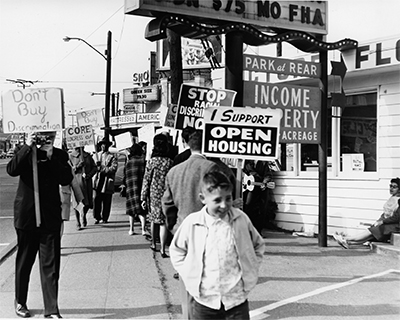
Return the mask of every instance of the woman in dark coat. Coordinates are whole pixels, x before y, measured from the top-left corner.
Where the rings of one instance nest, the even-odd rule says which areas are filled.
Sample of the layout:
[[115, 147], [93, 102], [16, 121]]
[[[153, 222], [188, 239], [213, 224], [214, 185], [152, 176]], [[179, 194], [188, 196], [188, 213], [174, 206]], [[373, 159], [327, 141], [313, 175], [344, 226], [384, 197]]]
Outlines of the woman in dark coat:
[[146, 212], [142, 208], [140, 198], [145, 167], [145, 161], [142, 155], [143, 149], [139, 144], [134, 144], [128, 149], [129, 153], [128, 158], [124, 170], [124, 175], [122, 183], [122, 188], [126, 188], [126, 213], [129, 217], [130, 228], [128, 233], [133, 236], [134, 232], [134, 223], [135, 217], [139, 217], [141, 223], [142, 235], [145, 236], [151, 236], [145, 228], [146, 220]]

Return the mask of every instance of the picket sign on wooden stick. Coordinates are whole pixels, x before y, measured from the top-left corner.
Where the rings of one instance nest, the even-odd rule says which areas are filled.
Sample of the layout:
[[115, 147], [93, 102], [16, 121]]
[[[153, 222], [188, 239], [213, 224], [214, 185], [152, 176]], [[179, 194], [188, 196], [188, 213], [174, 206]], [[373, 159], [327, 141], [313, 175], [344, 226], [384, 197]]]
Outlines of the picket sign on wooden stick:
[[39, 185], [38, 176], [37, 155], [37, 149], [36, 144], [33, 144], [32, 149], [32, 156], [33, 176], [33, 180], [34, 198], [35, 208], [36, 226], [40, 228], [41, 220], [40, 208], [39, 195]]
[[243, 163], [243, 159], [236, 159], [239, 161], [237, 161], [236, 180], [236, 196], [235, 198], [237, 199], [242, 197], [242, 173]]

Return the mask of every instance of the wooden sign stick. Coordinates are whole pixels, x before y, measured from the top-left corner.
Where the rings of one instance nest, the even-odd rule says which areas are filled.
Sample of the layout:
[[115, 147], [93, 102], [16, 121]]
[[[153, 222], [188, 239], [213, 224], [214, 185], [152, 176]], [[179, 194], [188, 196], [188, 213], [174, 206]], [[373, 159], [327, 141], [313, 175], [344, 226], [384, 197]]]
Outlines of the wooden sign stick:
[[37, 149], [36, 144], [33, 144], [32, 149], [32, 156], [33, 176], [33, 182], [34, 196], [35, 208], [36, 226], [40, 228], [41, 221], [39, 193], [38, 169], [37, 162]]

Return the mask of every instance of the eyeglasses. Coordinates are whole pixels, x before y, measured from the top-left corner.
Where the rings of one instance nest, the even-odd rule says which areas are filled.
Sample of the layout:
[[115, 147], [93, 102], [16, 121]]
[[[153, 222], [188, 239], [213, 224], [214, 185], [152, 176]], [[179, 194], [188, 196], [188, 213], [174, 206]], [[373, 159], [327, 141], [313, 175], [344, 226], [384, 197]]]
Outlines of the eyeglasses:
[[393, 189], [400, 188], [396, 185], [389, 185], [390, 188], [395, 188]]

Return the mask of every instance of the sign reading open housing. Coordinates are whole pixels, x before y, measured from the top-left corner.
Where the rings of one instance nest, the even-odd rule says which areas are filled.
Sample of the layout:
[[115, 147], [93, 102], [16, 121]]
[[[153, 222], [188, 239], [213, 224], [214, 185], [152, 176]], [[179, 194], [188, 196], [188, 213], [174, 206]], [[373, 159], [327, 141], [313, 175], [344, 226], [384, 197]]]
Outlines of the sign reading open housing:
[[212, 157], [221, 157], [254, 159], [270, 161], [277, 159], [277, 150], [280, 125], [281, 111], [277, 109], [245, 108], [210, 107], [205, 110], [204, 114], [203, 147], [202, 151], [204, 155]]

